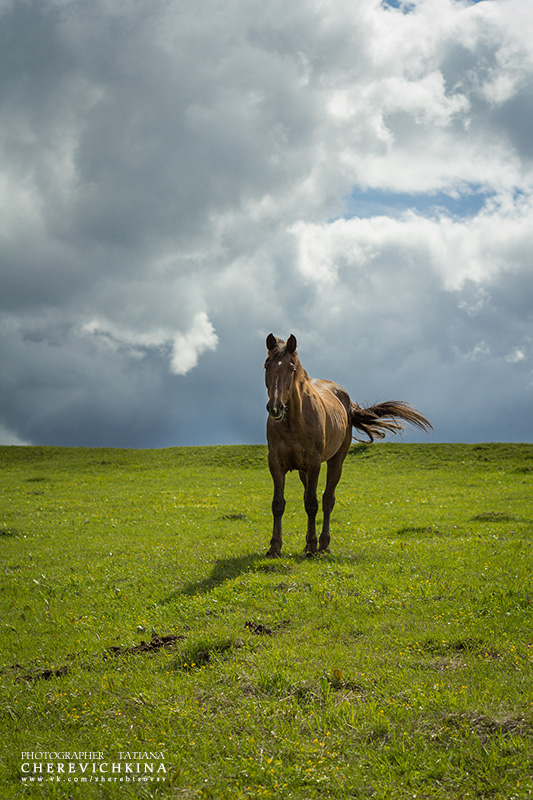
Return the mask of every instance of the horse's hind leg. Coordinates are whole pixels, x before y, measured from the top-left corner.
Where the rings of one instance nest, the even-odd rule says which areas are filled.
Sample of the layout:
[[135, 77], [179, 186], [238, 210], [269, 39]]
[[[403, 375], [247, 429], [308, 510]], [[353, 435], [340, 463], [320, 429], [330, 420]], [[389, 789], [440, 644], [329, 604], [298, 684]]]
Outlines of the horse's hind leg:
[[319, 552], [329, 552], [330, 534], [330, 519], [331, 513], [335, 504], [335, 490], [342, 473], [343, 463], [346, 456], [347, 449], [341, 448], [327, 463], [327, 471], [326, 486], [322, 497], [323, 517], [323, 526], [319, 541]]
[[307, 473], [300, 472], [300, 477], [304, 486], [304, 504], [308, 519], [305, 551], [307, 555], [313, 555], [317, 553], [316, 517], [318, 510], [317, 488], [320, 469], [320, 463], [317, 468], [308, 469]]

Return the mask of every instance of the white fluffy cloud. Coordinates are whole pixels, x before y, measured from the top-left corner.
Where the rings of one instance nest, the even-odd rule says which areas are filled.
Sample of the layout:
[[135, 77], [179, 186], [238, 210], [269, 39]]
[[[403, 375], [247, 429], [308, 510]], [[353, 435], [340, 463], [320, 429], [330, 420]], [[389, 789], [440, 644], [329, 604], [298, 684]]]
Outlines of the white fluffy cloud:
[[177, 375], [185, 375], [197, 365], [199, 356], [208, 350], [216, 350], [218, 338], [205, 312], [199, 312], [194, 317], [191, 329], [186, 333], [158, 329], [142, 332], [120, 326], [106, 320], [93, 319], [82, 326], [82, 333], [99, 337], [105, 349], [119, 350], [127, 349], [130, 358], [143, 358], [155, 349], [161, 352], [168, 352], [171, 372]]
[[361, 401], [401, 395], [423, 407], [441, 439], [533, 438], [524, 420], [533, 389], [531, 319], [533, 231], [533, 55], [533, 10], [521, 0], [417, 0], [407, 3], [366, 0], [207, 3], [202, 7], [176, 0], [160, 5], [137, 0], [96, 0], [89, 4], [30, 0], [0, 4], [4, 46], [0, 52], [0, 238], [3, 413], [4, 441], [137, 445], [262, 440], [264, 418], [261, 368], [265, 333], [298, 333], [303, 361], [311, 372], [340, 380]]
[[215, 350], [218, 343], [218, 338], [211, 323], [204, 312], [195, 315], [193, 327], [187, 334], [178, 334], [174, 336], [171, 360], [171, 371], [177, 375], [184, 375], [197, 365], [199, 356], [209, 350]]
[[394, 261], [404, 269], [403, 261], [407, 259], [433, 273], [436, 282], [448, 291], [460, 291], [467, 281], [484, 286], [506, 271], [525, 272], [530, 270], [533, 247], [533, 196], [528, 196], [515, 201], [500, 202], [501, 198], [486, 205], [484, 209], [473, 218], [455, 218], [442, 213], [427, 217], [409, 210], [399, 217], [377, 216], [366, 218], [339, 219], [330, 223], [297, 223], [291, 229], [298, 241], [298, 265], [304, 279], [324, 285], [346, 280], [350, 273], [371, 272], [385, 268], [387, 273], [394, 270]]

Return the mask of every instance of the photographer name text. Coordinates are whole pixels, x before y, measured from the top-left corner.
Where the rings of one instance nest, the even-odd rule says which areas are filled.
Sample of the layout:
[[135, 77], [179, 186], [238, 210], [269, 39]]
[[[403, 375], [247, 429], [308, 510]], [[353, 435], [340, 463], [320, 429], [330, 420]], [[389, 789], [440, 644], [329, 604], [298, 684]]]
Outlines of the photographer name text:
[[163, 752], [141, 751], [120, 751], [114, 759], [108, 759], [103, 751], [76, 751], [22, 751], [22, 781], [28, 783], [48, 781], [91, 782], [159, 782], [165, 780], [167, 769], [165, 765]]

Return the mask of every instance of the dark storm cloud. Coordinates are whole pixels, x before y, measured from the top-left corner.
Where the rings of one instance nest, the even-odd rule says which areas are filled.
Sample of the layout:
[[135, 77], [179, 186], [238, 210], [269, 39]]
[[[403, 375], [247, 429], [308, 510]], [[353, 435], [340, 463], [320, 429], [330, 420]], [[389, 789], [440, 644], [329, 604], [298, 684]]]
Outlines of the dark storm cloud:
[[[445, 0], [423, 0], [399, 8], [373, 0], [326, 3], [204, 3], [184, 2], [7, 0], [0, 2], [0, 216], [2, 429], [4, 441], [86, 445], [147, 446], [264, 440], [264, 335], [297, 333], [302, 360], [312, 375], [338, 379], [361, 402], [399, 397], [417, 404], [434, 422], [436, 440], [533, 438], [526, 410], [531, 401], [533, 348], [531, 333], [533, 178], [528, 130], [533, 61], [529, 55], [533, 13], [518, 0], [466, 4]], [[380, 197], [380, 204], [350, 218], [368, 196]]]

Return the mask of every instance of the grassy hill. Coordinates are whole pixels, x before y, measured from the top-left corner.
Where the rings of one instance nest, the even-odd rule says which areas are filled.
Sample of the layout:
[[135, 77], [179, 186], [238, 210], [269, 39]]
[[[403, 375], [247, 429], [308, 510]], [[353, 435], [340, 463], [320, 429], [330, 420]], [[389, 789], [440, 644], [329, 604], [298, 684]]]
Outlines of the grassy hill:
[[332, 521], [331, 554], [304, 559], [305, 520], [301, 486], [295, 473], [288, 478], [283, 558], [264, 559], [271, 533], [271, 485], [264, 446], [134, 450], [0, 447], [3, 501], [0, 522], [0, 668], [2, 735], [0, 796], [67, 798], [295, 798], [375, 798], [382, 800], [410, 798], [529, 798], [533, 796], [533, 631], [531, 626], [533, 503], [533, 445], [416, 445], [394, 444], [355, 445], [347, 458]]

